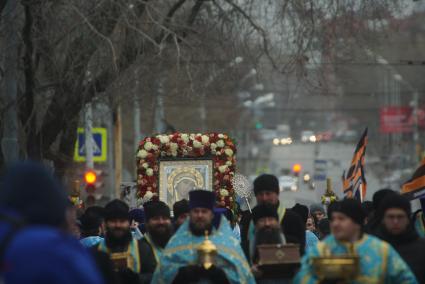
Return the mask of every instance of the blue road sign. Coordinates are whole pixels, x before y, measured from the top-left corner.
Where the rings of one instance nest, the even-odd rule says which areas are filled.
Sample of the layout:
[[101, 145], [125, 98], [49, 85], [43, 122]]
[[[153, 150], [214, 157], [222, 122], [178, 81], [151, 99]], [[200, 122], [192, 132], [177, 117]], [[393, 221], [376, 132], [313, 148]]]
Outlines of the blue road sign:
[[[94, 162], [105, 162], [107, 159], [107, 132], [106, 128], [92, 128], [93, 150], [93, 158]], [[86, 148], [84, 128], [78, 128], [77, 133], [78, 133], [77, 138], [74, 154], [74, 161], [81, 162], [86, 162]]]

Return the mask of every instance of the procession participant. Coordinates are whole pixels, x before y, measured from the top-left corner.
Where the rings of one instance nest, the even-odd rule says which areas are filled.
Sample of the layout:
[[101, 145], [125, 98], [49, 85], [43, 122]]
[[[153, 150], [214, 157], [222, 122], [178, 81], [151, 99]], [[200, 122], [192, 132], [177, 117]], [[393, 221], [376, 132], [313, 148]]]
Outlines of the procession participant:
[[107, 204], [104, 209], [105, 231], [105, 238], [101, 241], [97, 247], [98, 250], [109, 254], [111, 259], [114, 263], [114, 267], [119, 279], [123, 283], [140, 283], [140, 274], [142, 270], [141, 263], [141, 256], [139, 243], [132, 235], [130, 225], [129, 207], [125, 202], [115, 199]]
[[330, 233], [330, 223], [328, 218], [324, 218], [318, 223], [317, 230], [319, 240], [322, 240], [327, 237]]
[[324, 208], [322, 204], [320, 203], [315, 203], [310, 206], [310, 213], [314, 218], [317, 223], [321, 220], [325, 218], [326, 218], [326, 213]]
[[307, 206], [298, 203], [291, 209], [300, 216], [302, 220], [306, 225], [306, 246], [305, 248], [306, 250], [310, 247], [315, 246], [318, 242], [319, 240], [315, 233], [315, 227], [313, 218], [309, 215], [309, 210]]
[[318, 283], [319, 281], [313, 266], [312, 258], [328, 255], [344, 255], [349, 254], [349, 247], [353, 247], [355, 252], [360, 258], [360, 271], [358, 276], [348, 283], [402, 283], [411, 284], [418, 283], [414, 275], [408, 266], [393, 248], [387, 243], [367, 234], [363, 233], [363, 227], [365, 216], [359, 201], [352, 199], [345, 199], [345, 200], [337, 202], [329, 209], [329, 215], [331, 219], [331, 228], [332, 234], [307, 253], [302, 260], [302, 266], [295, 278], [293, 283]]
[[145, 204], [144, 207], [146, 223], [146, 232], [144, 237], [139, 243], [141, 267], [141, 272], [143, 276], [143, 282], [150, 283], [153, 274], [161, 258], [164, 249], [172, 235], [173, 231], [169, 207], [163, 201], [150, 201]]
[[[254, 191], [258, 206], [259, 204], [270, 204], [277, 208], [279, 219], [285, 238], [288, 243], [292, 243], [299, 244], [301, 254], [304, 254], [305, 244], [305, 225], [299, 216], [294, 212], [281, 206], [279, 202], [279, 183], [277, 178], [273, 175], [267, 174], [262, 174], [254, 180]], [[248, 259], [250, 259], [250, 243], [254, 237], [255, 231], [251, 218], [251, 214], [245, 214], [241, 221], [242, 228], [241, 231], [241, 245]]]
[[396, 194], [393, 190], [386, 188], [379, 190], [375, 192], [372, 198], [373, 209], [373, 213], [370, 214], [370, 217], [365, 227], [365, 232], [371, 234], [375, 234], [377, 230], [381, 223], [382, 216], [379, 216], [378, 211], [380, 205], [383, 199], [387, 196], [391, 194]]
[[189, 208], [189, 203], [186, 199], [182, 199], [181, 201], [175, 202], [173, 206], [174, 222], [175, 231], [177, 231], [179, 227], [183, 224], [186, 219], [188, 218], [190, 209]]
[[91, 255], [79, 243], [75, 238], [64, 232], [63, 228], [67, 226], [66, 209], [68, 200], [66, 192], [60, 183], [52, 176], [51, 171], [38, 163], [26, 161], [17, 164], [9, 168], [3, 176], [0, 193], [0, 259], [1, 265], [0, 282], [12, 284], [17, 283], [62, 283], [66, 284], [77, 283], [105, 283]]
[[425, 216], [423, 213], [425, 209], [425, 198], [421, 198], [420, 200], [421, 206], [422, 209], [417, 211], [413, 216], [413, 220], [416, 231], [421, 238], [425, 238]]
[[98, 245], [103, 238], [101, 237], [103, 229], [102, 222], [103, 224], [103, 207], [94, 206], [88, 208], [80, 218], [81, 226], [81, 236], [80, 243], [84, 246], [89, 248]]
[[289, 283], [293, 275], [286, 278], [282, 277], [278, 277], [271, 275], [267, 275], [267, 272], [262, 271], [259, 267], [259, 257], [258, 246], [265, 244], [275, 244], [284, 245], [286, 241], [281, 229], [276, 208], [274, 206], [267, 204], [263, 204], [261, 205], [257, 205], [252, 211], [252, 217], [255, 228], [255, 235], [254, 240], [252, 243], [254, 252], [251, 261], [253, 274], [256, 276], [257, 283]]
[[[215, 194], [206, 190], [194, 190], [189, 193], [189, 200], [190, 210], [189, 219], [182, 224], [180, 228], [172, 238], [164, 251], [160, 262], [154, 274], [152, 283], [196, 283], [205, 280], [215, 283], [255, 283], [255, 281], [238, 242], [232, 235], [232, 231], [226, 219], [222, 216], [218, 228], [215, 228], [212, 223], [214, 215], [213, 210], [215, 202]], [[206, 231], [210, 241], [217, 247], [217, 253], [213, 267], [206, 269], [197, 263], [197, 249], [206, 239], [205, 235]]]
[[425, 283], [425, 240], [420, 238], [415, 230], [414, 225], [410, 220], [411, 210], [410, 202], [403, 196], [396, 194], [386, 197], [382, 202], [379, 209], [380, 213], [383, 217], [381, 224], [377, 232], [377, 236], [391, 244], [409, 266], [412, 270], [420, 283]]

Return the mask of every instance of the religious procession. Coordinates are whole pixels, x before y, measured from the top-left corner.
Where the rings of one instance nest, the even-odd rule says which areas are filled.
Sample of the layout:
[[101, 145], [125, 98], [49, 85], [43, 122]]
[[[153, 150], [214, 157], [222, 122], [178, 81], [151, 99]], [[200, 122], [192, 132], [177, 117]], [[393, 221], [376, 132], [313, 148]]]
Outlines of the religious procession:
[[[262, 174], [256, 177], [252, 184], [242, 175], [235, 173], [237, 148], [231, 138], [225, 134], [164, 134], [146, 138], [140, 142], [135, 159], [138, 166], [137, 194], [143, 204], [132, 208], [124, 200], [114, 199], [103, 206], [86, 204], [69, 196], [63, 186], [43, 164], [31, 161], [23, 161], [7, 168], [2, 176], [2, 188], [0, 192], [1, 220], [1, 254], [3, 263], [2, 276], [5, 283], [239, 283], [425, 283], [425, 221], [422, 213], [425, 208], [425, 198], [419, 199], [423, 209], [413, 213], [410, 202], [415, 195], [425, 190], [425, 160], [399, 192], [384, 188], [375, 192], [371, 201], [365, 200], [367, 185], [364, 168], [367, 141], [367, 128], [357, 145], [348, 172], [343, 174], [344, 196], [340, 200], [333, 190], [330, 179], [321, 202], [308, 205], [297, 203], [290, 209], [282, 205], [279, 179], [271, 174]], [[252, 193], [256, 204], [252, 209], [247, 198]]]
[[38, 0], [0, 0], [0, 284], [188, 284], [195, 283], [236, 284], [425, 284], [425, 0]]

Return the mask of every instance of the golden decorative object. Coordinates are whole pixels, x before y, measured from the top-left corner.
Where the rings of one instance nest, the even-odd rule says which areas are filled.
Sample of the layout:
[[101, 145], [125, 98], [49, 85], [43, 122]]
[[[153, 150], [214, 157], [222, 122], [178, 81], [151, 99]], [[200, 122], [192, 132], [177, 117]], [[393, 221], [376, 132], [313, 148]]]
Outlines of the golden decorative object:
[[346, 281], [355, 279], [358, 275], [360, 270], [360, 257], [354, 252], [354, 248], [352, 244], [351, 244], [349, 249], [349, 253], [344, 255], [327, 255], [320, 257], [316, 257], [312, 258], [313, 267], [319, 279], [324, 280], [344, 280]]
[[325, 194], [321, 196], [321, 198], [322, 204], [327, 205], [328, 205], [338, 200], [338, 199], [332, 188], [332, 182], [330, 178], [327, 178], [327, 183], [326, 190]]
[[217, 249], [215, 245], [209, 240], [208, 235], [208, 231], [205, 231], [205, 240], [199, 245], [197, 249], [198, 255], [198, 260], [199, 264], [203, 266], [206, 270], [210, 269], [211, 267], [215, 262], [215, 257], [217, 254]]

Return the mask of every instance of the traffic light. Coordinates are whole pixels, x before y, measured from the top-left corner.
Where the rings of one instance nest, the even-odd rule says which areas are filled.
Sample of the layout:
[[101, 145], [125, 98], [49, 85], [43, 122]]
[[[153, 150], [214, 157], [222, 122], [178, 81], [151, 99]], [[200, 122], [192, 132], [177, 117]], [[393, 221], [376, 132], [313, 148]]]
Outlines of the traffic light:
[[98, 187], [99, 188], [102, 184], [103, 183], [99, 182], [98, 178], [102, 173], [102, 171], [91, 170], [87, 170], [84, 174], [84, 181], [86, 185], [85, 188], [86, 192], [90, 195], [94, 194], [94, 193]]
[[292, 168], [292, 169], [294, 176], [298, 177], [302, 169], [302, 166], [301, 165], [297, 163], [298, 164], [294, 164]]

